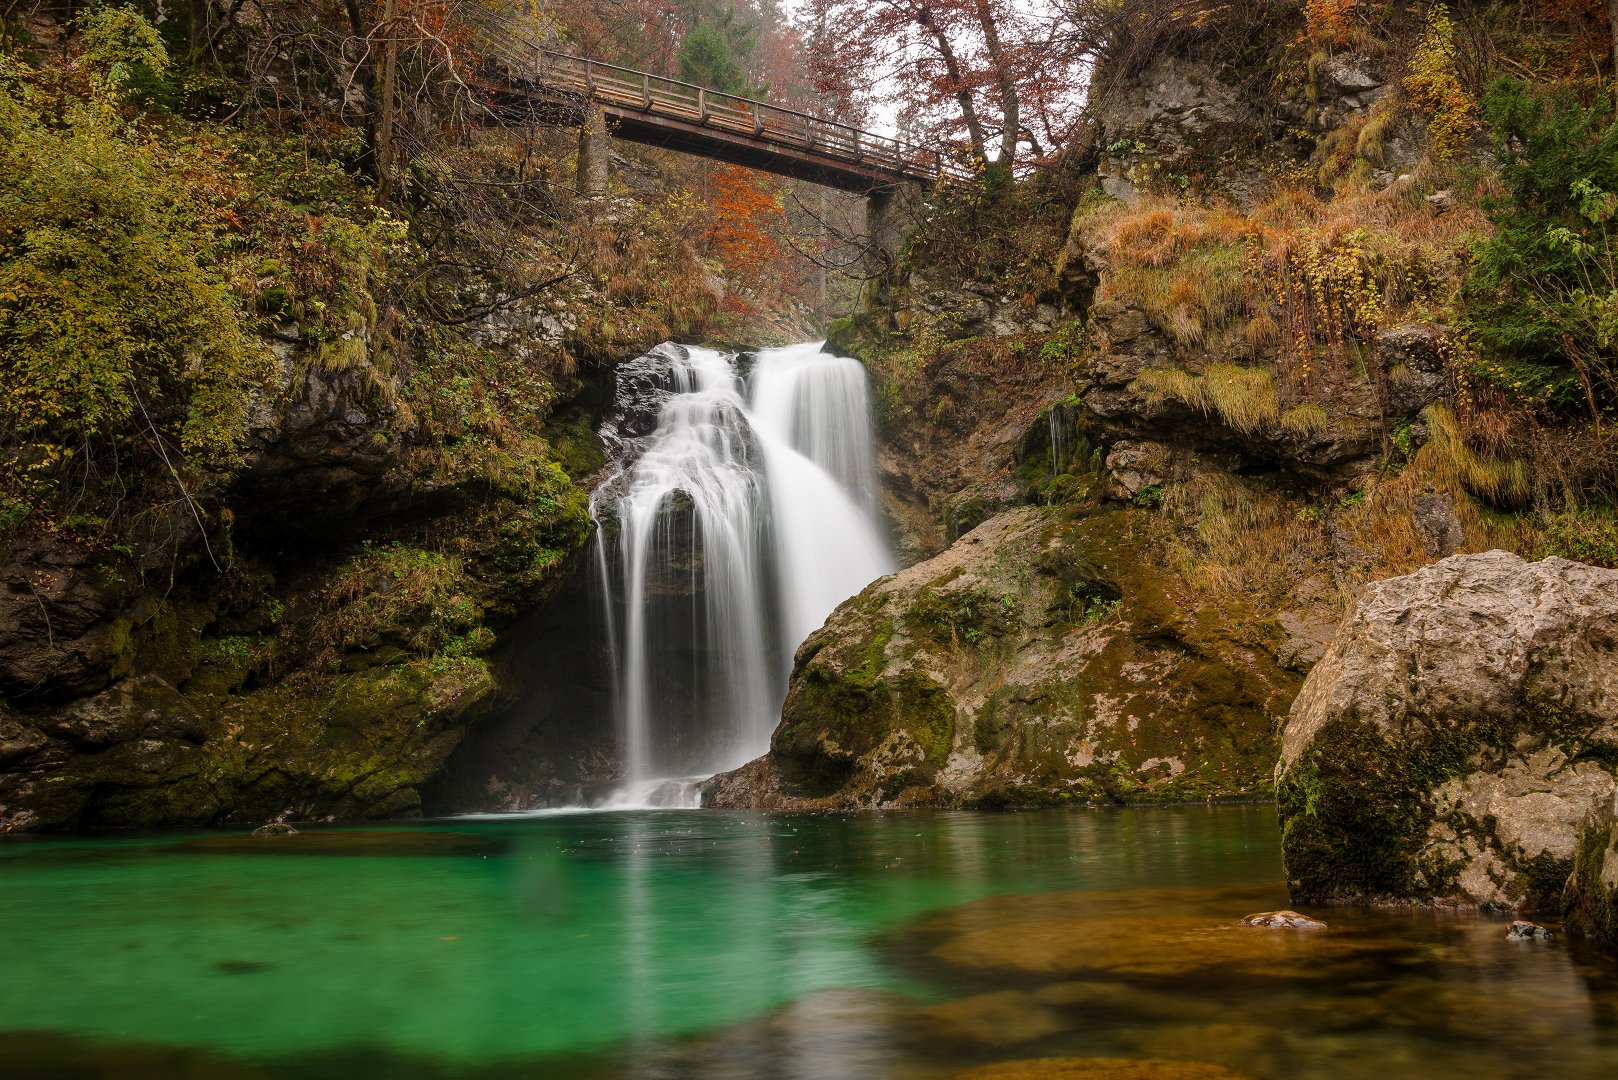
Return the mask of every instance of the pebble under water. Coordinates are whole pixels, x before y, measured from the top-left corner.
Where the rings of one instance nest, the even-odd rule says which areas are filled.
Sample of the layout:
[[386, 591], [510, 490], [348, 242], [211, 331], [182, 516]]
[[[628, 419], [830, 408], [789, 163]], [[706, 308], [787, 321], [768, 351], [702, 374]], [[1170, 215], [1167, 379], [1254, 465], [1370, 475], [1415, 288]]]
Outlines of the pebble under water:
[[1235, 925], [1243, 914], [1286, 906], [1272, 806], [802, 816], [685, 811], [571, 814], [374, 827], [332, 826], [277, 839], [218, 833], [0, 842], [0, 1072], [9, 1077], [535, 1077], [582, 1078], [1282, 1077], [1608, 1077], [1618, 1073], [1618, 963], [1558, 936], [1551, 942], [1507, 941], [1508, 918], [1425, 910], [1308, 909], [1331, 924], [1328, 932], [1264, 931]]

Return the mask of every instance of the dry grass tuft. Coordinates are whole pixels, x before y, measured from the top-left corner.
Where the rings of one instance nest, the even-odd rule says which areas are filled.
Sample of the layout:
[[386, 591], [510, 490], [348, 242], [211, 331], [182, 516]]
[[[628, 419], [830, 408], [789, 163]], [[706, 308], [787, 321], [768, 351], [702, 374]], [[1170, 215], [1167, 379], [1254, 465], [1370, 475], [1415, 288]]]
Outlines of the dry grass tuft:
[[[1178, 369], [1152, 369], [1142, 372], [1136, 381], [1138, 385], [1150, 391], [1182, 402], [1219, 417], [1232, 428], [1245, 434], [1253, 434], [1277, 424], [1282, 415], [1273, 375], [1267, 369], [1215, 363], [1201, 377]], [[1323, 423], [1325, 410], [1320, 410]]]
[[1446, 214], [1435, 214], [1422, 195], [1453, 180], [1430, 165], [1381, 192], [1348, 180], [1368, 173], [1390, 133], [1396, 112], [1390, 107], [1346, 126], [1329, 150], [1344, 181], [1337, 196], [1325, 202], [1307, 189], [1284, 187], [1246, 214], [1228, 206], [1182, 203], [1163, 198], [1101, 205], [1078, 221], [1086, 243], [1103, 254], [1110, 268], [1102, 283], [1109, 295], [1139, 308], [1153, 327], [1180, 348], [1272, 355], [1282, 398], [1289, 403], [1321, 398], [1345, 382], [1364, 379], [1376, 361], [1374, 339], [1383, 330], [1413, 320], [1447, 319], [1464, 274], [1468, 240], [1487, 231], [1487, 221], [1468, 199]]
[[1140, 307], [1153, 325], [1180, 346], [1215, 349], [1240, 322], [1247, 305], [1245, 236], [1250, 225], [1244, 217], [1230, 208], [1185, 206], [1165, 201], [1148, 200], [1138, 205], [1113, 204], [1096, 211], [1085, 223], [1093, 243], [1105, 251], [1112, 267], [1106, 286]]
[[1163, 504], [1166, 515], [1179, 527], [1169, 548], [1178, 568], [1191, 587], [1228, 607], [1251, 607], [1270, 613], [1287, 605], [1289, 596], [1309, 568], [1325, 566], [1330, 557], [1330, 541], [1320, 521], [1299, 515], [1296, 506], [1274, 492], [1226, 474], [1209, 473], [1167, 490]]
[[1281, 429], [1287, 432], [1303, 436], [1311, 437], [1323, 434], [1330, 428], [1330, 417], [1326, 410], [1318, 404], [1310, 403], [1297, 406], [1283, 411], [1278, 418], [1278, 423]]
[[[1463, 489], [1497, 506], [1527, 506], [1533, 498], [1533, 478], [1528, 462], [1520, 458], [1507, 457], [1487, 452], [1479, 453], [1455, 414], [1445, 406], [1436, 406], [1428, 411], [1429, 441], [1418, 454], [1418, 460], [1447, 487]], [[1480, 419], [1488, 414], [1473, 413]], [[1487, 428], [1474, 428], [1474, 434]]]

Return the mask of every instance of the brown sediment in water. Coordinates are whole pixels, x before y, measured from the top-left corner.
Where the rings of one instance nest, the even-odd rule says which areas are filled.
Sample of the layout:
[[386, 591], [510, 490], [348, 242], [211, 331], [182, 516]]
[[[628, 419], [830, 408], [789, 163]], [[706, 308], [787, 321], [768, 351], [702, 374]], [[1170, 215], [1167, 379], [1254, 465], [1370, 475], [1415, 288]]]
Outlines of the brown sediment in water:
[[970, 996], [916, 1009], [906, 1018], [918, 1029], [917, 1033], [929, 1038], [994, 1046], [1015, 1046], [1062, 1032], [1068, 1025], [1067, 1019], [1045, 1006], [1032, 994], [1020, 991], [1006, 990]]
[[329, 856], [376, 856], [393, 857], [493, 855], [504, 851], [505, 845], [486, 836], [443, 831], [407, 830], [306, 831], [272, 836], [224, 835], [182, 841], [164, 848], [167, 852], [204, 855]]
[[959, 933], [931, 950], [933, 956], [954, 967], [997, 970], [1046, 976], [1099, 972], [1165, 976], [1189, 974], [1213, 968], [1233, 968], [1247, 975], [1282, 976], [1295, 973], [1301, 965], [1350, 962], [1355, 954], [1380, 950], [1376, 941], [1349, 935], [1281, 935], [1211, 917], [1122, 914], [1110, 917], [1035, 921], [983, 927]]
[[1359, 954], [1374, 953], [1384, 947], [1373, 935], [1351, 932], [1284, 933], [1242, 925], [1241, 916], [1256, 901], [1273, 900], [1276, 886], [1258, 885], [1194, 889], [1160, 888], [1001, 896], [929, 914], [892, 939], [922, 952], [951, 969], [1022, 976], [1081, 979], [1086, 975], [1205, 976], [1218, 973], [1265, 978], [1302, 974], [1325, 963], [1345, 972]]
[[1253, 1080], [1251, 1075], [1216, 1064], [1192, 1061], [1164, 1060], [1136, 1060], [1112, 1058], [1044, 1058], [1005, 1062], [974, 1068], [955, 1074], [949, 1080]]

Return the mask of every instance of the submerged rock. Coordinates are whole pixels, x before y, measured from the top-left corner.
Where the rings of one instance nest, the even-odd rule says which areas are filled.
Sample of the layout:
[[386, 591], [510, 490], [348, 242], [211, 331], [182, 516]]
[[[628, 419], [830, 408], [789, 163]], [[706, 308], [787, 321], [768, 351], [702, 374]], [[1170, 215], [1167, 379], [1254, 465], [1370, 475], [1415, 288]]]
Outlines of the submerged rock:
[[1031, 994], [1013, 989], [969, 996], [916, 1009], [905, 1019], [917, 1028], [920, 1035], [930, 1040], [991, 1046], [1010, 1046], [1035, 1041], [1062, 1031], [1067, 1025], [1064, 1019], [1046, 1007]]
[[1618, 786], [1618, 573], [1556, 558], [1533, 564], [1504, 551], [1451, 557], [1407, 576], [1372, 583], [1298, 696], [1285, 729], [1277, 786], [1285, 865], [1294, 900], [1491, 904], [1511, 909], [1558, 904], [1582, 839], [1610, 812]]
[[1203, 1062], [1171, 1060], [1106, 1058], [1042, 1058], [998, 1063], [974, 1068], [955, 1074], [952, 1080], [1252, 1080], [1250, 1075], [1222, 1065]]
[[1524, 920], [1515, 920], [1508, 929], [1507, 938], [1513, 940], [1529, 940], [1548, 941], [1554, 938], [1553, 932], [1532, 922]]
[[257, 837], [285, 836], [298, 835], [298, 831], [292, 826], [284, 822], [271, 822], [253, 829], [251, 835]]
[[1243, 917], [1241, 921], [1244, 925], [1257, 928], [1274, 929], [1323, 930], [1328, 928], [1328, 924], [1291, 910], [1280, 910], [1251, 914]]
[[1152, 561], [1153, 519], [1143, 511], [1122, 510], [1075, 518], [1058, 511], [1027, 507], [993, 517], [936, 558], [879, 581], [842, 606], [799, 649], [784, 712], [767, 757], [708, 783], [708, 805], [780, 807], [995, 806], [1090, 801], [1160, 801], [1267, 793], [1274, 753], [1273, 713], [1284, 707], [1299, 682], [1256, 642], [1245, 640], [1226, 615], [1192, 608], [1174, 571]]

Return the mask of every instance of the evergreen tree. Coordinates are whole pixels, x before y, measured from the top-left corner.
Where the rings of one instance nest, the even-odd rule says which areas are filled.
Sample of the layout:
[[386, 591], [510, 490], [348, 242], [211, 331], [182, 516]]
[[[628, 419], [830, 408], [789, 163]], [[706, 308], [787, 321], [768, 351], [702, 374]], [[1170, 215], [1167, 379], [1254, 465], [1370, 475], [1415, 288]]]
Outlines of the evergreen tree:
[[677, 57], [680, 80], [741, 97], [762, 97], [766, 88], [751, 86], [747, 73], [747, 63], [755, 45], [757, 26], [738, 19], [735, 10], [727, 7], [723, 11], [707, 10], [699, 12], [696, 21], [683, 40]]
[[1491, 209], [1496, 234], [1481, 245], [1465, 291], [1471, 327], [1487, 353], [1484, 373], [1504, 388], [1543, 405], [1562, 410], [1583, 408], [1598, 414], [1618, 407], [1618, 125], [1605, 99], [1585, 106], [1568, 93], [1552, 96], [1536, 93], [1518, 79], [1501, 79], [1491, 86], [1482, 103], [1482, 114], [1491, 128], [1508, 197]]

